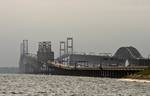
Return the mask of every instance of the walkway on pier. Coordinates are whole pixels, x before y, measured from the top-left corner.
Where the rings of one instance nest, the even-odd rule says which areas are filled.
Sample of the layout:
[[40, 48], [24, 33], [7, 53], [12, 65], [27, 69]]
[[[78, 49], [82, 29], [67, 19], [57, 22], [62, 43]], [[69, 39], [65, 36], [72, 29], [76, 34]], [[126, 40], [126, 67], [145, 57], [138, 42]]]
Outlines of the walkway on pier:
[[127, 71], [134, 70], [139, 71], [144, 70], [150, 67], [146, 66], [130, 66], [126, 67], [122, 66], [104, 66], [96, 65], [86, 66], [74, 64], [64, 64], [53, 62], [49, 62], [50, 66], [63, 69], [72, 70], [76, 69], [79, 70], [123, 70]]

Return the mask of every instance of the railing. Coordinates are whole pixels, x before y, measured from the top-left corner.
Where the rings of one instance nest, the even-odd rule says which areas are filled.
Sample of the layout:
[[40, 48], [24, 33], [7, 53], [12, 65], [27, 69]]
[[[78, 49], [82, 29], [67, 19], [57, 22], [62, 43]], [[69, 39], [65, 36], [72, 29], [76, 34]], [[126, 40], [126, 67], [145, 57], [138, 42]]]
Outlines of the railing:
[[49, 62], [49, 64], [52, 64], [50, 65], [58, 68], [67, 69], [71, 69], [69, 70], [73, 69], [88, 70], [143, 70], [149, 68], [149, 66], [127, 66], [129, 67], [121, 66], [104, 66], [103, 64], [103, 66], [99, 64], [99, 65], [90, 64], [86, 65], [72, 64], [62, 64], [58, 62]]

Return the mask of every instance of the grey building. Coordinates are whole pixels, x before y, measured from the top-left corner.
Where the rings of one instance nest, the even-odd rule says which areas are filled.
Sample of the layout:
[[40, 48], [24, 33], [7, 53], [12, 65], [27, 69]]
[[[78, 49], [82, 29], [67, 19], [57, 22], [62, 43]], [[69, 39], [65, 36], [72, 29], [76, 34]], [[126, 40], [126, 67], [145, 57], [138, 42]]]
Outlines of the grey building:
[[130, 66], [150, 66], [150, 60], [143, 57], [142, 56], [136, 48], [132, 47], [122, 47], [118, 49], [116, 53], [112, 56], [107, 56], [109, 55], [105, 56], [95, 55], [77, 54], [65, 54], [59, 58], [59, 60], [61, 63], [73, 65], [76, 64], [80, 65], [97, 66], [127, 66], [125, 67]]

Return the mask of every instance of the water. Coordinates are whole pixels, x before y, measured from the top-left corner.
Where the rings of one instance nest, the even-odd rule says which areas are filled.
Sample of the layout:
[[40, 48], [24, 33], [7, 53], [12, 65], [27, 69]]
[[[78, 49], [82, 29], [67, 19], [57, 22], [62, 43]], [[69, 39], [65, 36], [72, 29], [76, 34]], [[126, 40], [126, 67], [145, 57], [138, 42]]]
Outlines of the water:
[[150, 83], [143, 82], [123, 81], [116, 79], [103, 78], [83, 77], [62, 76], [40, 75], [36, 75], [8, 74], [1, 74], [0, 77], [0, 96], [150, 96]]
[[19, 72], [19, 68], [15, 67], [0, 67], [0, 73], [4, 74], [9, 73], [13, 74], [12, 73], [14, 74]]

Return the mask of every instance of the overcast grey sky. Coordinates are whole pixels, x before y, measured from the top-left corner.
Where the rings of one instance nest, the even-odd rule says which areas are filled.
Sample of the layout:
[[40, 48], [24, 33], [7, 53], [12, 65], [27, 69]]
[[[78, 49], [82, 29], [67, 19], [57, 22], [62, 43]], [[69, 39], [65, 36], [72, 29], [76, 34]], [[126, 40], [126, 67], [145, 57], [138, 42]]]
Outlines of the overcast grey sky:
[[29, 52], [36, 52], [36, 43], [39, 41], [48, 40], [52, 41], [53, 47], [54, 52], [55, 51], [56, 55], [58, 54], [59, 44], [59, 40], [65, 40], [67, 36], [72, 35], [75, 40], [75, 51], [84, 52], [95, 52], [99, 53], [104, 52], [109, 52], [114, 53], [119, 47], [124, 46], [133, 46], [137, 48], [141, 52], [143, 56], [147, 56], [150, 52], [150, 42], [149, 44], [150, 38], [150, 0], [0, 0], [0, 66], [18, 66], [19, 55], [19, 45], [22, 40], [26, 39], [30, 40], [30, 48], [32, 48]]

